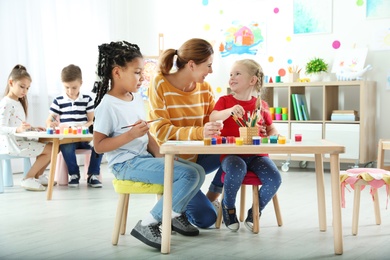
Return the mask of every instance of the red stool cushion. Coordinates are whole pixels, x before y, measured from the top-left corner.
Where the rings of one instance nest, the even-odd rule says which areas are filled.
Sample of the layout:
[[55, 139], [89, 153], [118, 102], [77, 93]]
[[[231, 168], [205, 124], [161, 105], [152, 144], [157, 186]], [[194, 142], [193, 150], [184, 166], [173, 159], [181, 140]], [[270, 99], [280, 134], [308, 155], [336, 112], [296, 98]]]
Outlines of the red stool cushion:
[[[262, 183], [255, 173], [251, 171], [248, 171], [243, 180], [242, 184], [247, 185], [262, 185]], [[223, 172], [222, 173], [221, 180], [223, 184], [224, 182], [225, 174], [227, 173]]]

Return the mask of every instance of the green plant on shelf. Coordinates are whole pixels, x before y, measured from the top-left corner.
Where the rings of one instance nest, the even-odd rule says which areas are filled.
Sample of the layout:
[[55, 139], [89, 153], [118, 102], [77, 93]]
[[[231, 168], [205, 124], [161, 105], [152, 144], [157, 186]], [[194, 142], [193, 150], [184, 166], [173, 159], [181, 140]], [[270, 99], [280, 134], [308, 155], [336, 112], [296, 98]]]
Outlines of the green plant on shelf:
[[323, 59], [314, 57], [316, 58], [311, 59], [306, 65], [306, 74], [309, 74], [323, 72], [327, 72], [328, 68], [328, 65]]

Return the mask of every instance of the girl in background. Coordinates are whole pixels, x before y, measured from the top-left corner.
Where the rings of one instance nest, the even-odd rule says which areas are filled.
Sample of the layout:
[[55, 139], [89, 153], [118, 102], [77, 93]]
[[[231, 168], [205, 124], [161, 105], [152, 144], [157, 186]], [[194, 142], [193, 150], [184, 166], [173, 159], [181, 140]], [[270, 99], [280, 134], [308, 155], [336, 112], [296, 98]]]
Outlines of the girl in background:
[[[235, 62], [231, 69], [229, 85], [233, 93], [222, 97], [218, 100], [210, 117], [210, 121], [223, 120], [224, 127], [221, 132], [221, 136], [232, 136], [239, 137], [239, 127], [231, 116], [233, 114], [240, 118], [247, 117], [248, 112], [260, 111], [260, 116], [257, 122], [259, 129], [259, 135], [277, 135], [278, 133], [273, 123], [268, 108], [268, 104], [260, 98], [263, 85], [263, 71], [260, 65], [255, 61], [251, 59], [243, 59]], [[274, 162], [265, 154], [260, 155], [221, 155], [221, 162], [222, 169], [225, 173], [224, 186], [224, 196], [222, 202], [222, 208], [224, 223], [230, 230], [237, 231], [239, 228], [239, 222], [236, 215], [235, 201], [237, 193], [248, 170], [254, 172], [263, 183], [259, 191], [260, 216], [261, 212], [276, 193], [281, 183], [281, 176]], [[253, 231], [253, 220], [252, 209], [249, 209], [247, 217], [245, 221], [245, 225], [249, 230]], [[251, 96], [254, 91], [257, 93], [257, 97]]]
[[32, 127], [26, 120], [28, 112], [28, 107], [27, 94], [32, 81], [30, 76], [25, 67], [21, 65], [16, 65], [12, 70], [8, 78], [7, 84], [4, 96], [0, 102], [0, 153], [23, 157], [36, 157], [36, 161], [21, 182], [21, 187], [27, 190], [34, 191], [45, 191], [48, 183], [48, 178], [43, 173], [50, 162], [52, 145], [51, 142], [47, 144], [32, 140], [28, 140], [22, 137], [16, 137], [14, 133], [20, 133], [31, 130], [45, 131], [44, 127]]
[[[144, 79], [143, 74], [144, 61], [138, 46], [124, 41], [99, 45], [99, 57], [97, 73], [101, 80], [98, 85], [95, 103], [95, 117], [93, 137], [95, 152], [100, 153], [106, 153], [108, 165], [117, 180], [129, 180], [148, 183], [159, 184], [164, 184], [164, 159], [159, 152], [159, 146], [149, 132], [149, 127], [146, 121], [146, 115], [142, 98], [137, 92], [141, 86]], [[185, 212], [188, 203], [199, 190], [205, 179], [205, 173], [202, 167], [189, 161], [174, 161], [172, 207], [172, 230], [187, 236], [195, 236], [199, 234], [199, 230], [188, 222]], [[162, 220], [162, 208], [163, 198], [161, 198], [146, 217], [138, 222], [130, 234], [150, 246], [161, 249], [161, 235], [159, 227]]]

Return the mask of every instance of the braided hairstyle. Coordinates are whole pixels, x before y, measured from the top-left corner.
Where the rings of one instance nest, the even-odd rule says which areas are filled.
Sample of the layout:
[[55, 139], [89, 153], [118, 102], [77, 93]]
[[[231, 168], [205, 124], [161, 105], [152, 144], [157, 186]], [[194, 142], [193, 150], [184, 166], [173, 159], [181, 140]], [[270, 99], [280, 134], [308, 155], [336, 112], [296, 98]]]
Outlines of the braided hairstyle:
[[255, 76], [257, 77], [257, 81], [255, 85], [254, 86], [254, 90], [256, 91], [257, 95], [256, 108], [259, 112], [262, 108], [262, 104], [261, 102], [262, 98], [263, 86], [263, 82], [264, 74], [261, 65], [254, 60], [252, 59], [242, 59], [244, 60], [240, 60], [236, 61], [236, 64], [238, 64], [242, 65], [246, 67], [248, 72], [251, 76]]
[[95, 82], [92, 92], [97, 94], [94, 103], [95, 108], [99, 105], [103, 97], [109, 90], [112, 78], [112, 69], [117, 66], [122, 67], [126, 67], [128, 62], [130, 62], [136, 58], [143, 58], [143, 57], [137, 44], [132, 44], [126, 41], [120, 41], [116, 42], [112, 42], [108, 44], [103, 44], [98, 47], [99, 51], [99, 55], [97, 67], [97, 75], [100, 80]]
[[[26, 67], [22, 66], [24, 65], [17, 64], [12, 70], [9, 76], [7, 81], [7, 85], [4, 94], [4, 96], [8, 95], [8, 94], [10, 90], [9, 80], [18, 81], [22, 80], [26, 78], [30, 80], [30, 83], [32, 80], [30, 75], [27, 71]], [[27, 112], [28, 107], [28, 103], [27, 96], [22, 97], [24, 98], [18, 98], [18, 99], [22, 105], [23, 108], [26, 116], [27, 118], [28, 110]]]

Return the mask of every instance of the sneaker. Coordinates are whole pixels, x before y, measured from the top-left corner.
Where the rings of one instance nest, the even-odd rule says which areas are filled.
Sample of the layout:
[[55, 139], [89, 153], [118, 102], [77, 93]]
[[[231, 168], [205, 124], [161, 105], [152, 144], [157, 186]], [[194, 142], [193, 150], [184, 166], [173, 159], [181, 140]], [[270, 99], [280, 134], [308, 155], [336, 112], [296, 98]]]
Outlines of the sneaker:
[[218, 201], [220, 200], [216, 200], [212, 202], [212, 206], [213, 205], [216, 212], [218, 213], [219, 209], [221, 206], [220, 202]]
[[71, 175], [70, 178], [69, 183], [68, 181], [68, 186], [73, 188], [77, 188], [79, 185], [79, 181], [80, 177], [78, 175], [74, 174], [75, 175]]
[[27, 190], [32, 191], [45, 191], [46, 189], [37, 179], [33, 178], [26, 178], [28, 179], [23, 179], [21, 182], [21, 187]]
[[87, 179], [88, 186], [95, 188], [100, 188], [102, 187], [102, 183], [99, 180], [97, 175], [90, 175]]
[[140, 220], [131, 232], [131, 235], [138, 239], [144, 243], [159, 250], [161, 250], [161, 236], [160, 223], [148, 225], [149, 226], [142, 226], [141, 223], [142, 221]]
[[177, 232], [185, 236], [195, 236], [199, 235], [199, 230], [189, 222], [187, 217], [185, 213], [183, 213], [183, 214], [179, 216], [172, 219], [172, 230]]
[[[253, 212], [251, 207], [248, 211], [248, 214], [247, 218], [246, 218], [244, 223], [248, 230], [252, 231], [253, 233]], [[259, 214], [259, 218], [261, 215], [261, 211]]]
[[[38, 181], [44, 186], [48, 186], [49, 179], [47, 175], [45, 174], [43, 174], [38, 177]], [[54, 187], [57, 183], [58, 182], [54, 181], [54, 185], [53, 185]]]
[[227, 228], [233, 231], [237, 231], [239, 229], [240, 225], [239, 221], [238, 221], [235, 208], [229, 208], [231, 209], [226, 208], [223, 204], [222, 208], [223, 218], [225, 224]]

